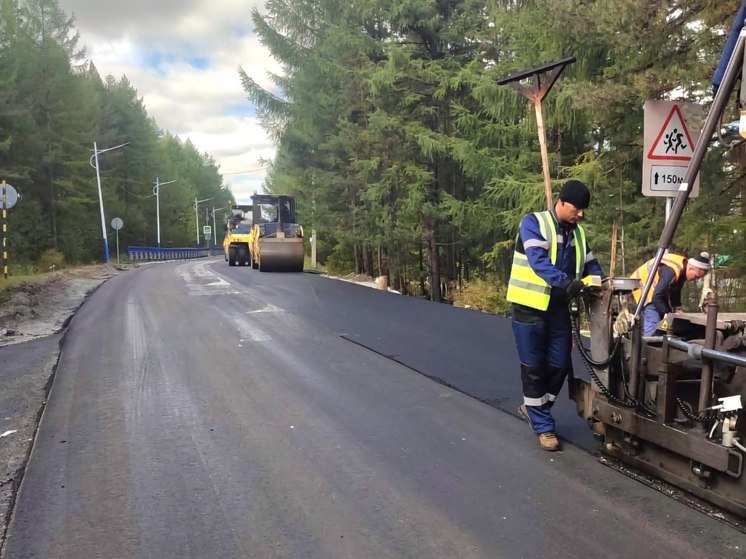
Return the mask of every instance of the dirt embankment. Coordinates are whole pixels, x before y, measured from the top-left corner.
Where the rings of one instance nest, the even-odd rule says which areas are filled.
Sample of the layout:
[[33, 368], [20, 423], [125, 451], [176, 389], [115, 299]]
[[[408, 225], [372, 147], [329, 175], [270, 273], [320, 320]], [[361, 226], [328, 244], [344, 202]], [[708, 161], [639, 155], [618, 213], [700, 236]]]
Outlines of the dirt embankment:
[[107, 279], [117, 274], [119, 270], [114, 266], [99, 265], [59, 271], [38, 278], [11, 288], [4, 294], [0, 304], [0, 346], [24, 341], [50, 335], [60, 330], [83, 302], [87, 294]]

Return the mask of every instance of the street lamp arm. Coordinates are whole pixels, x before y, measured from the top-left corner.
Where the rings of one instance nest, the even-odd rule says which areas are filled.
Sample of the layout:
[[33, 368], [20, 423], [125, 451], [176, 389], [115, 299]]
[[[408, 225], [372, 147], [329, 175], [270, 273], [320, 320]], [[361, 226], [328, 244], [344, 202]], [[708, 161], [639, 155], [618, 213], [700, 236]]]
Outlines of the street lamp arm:
[[198, 204], [204, 202], [209, 201], [215, 198], [207, 198], [209, 199], [195, 200], [195, 208], [197, 208]]
[[158, 182], [157, 180], [153, 188], [153, 194], [157, 196], [158, 192], [160, 189], [160, 187], [173, 183], [177, 182], [177, 179], [165, 182]]
[[109, 148], [101, 149], [97, 149], [91, 150], [94, 152], [89, 161], [91, 166], [96, 169], [98, 165], [94, 164], [94, 159], [100, 154], [120, 148], [129, 144], [131, 142], [125, 142], [125, 143], [115, 146]]
[[99, 154], [114, 150], [127, 145], [131, 142], [125, 142], [125, 143], [115, 146], [103, 149], [98, 150]]

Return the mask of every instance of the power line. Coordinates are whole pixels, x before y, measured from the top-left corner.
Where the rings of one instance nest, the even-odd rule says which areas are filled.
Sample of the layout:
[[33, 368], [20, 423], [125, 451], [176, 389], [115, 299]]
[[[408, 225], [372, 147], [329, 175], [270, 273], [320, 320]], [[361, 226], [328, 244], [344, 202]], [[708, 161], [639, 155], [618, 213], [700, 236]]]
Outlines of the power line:
[[119, 187], [121, 189], [132, 196], [142, 199], [150, 198], [151, 197], [155, 197], [155, 194], [141, 195], [133, 192], [127, 189], [124, 185], [120, 184]]
[[221, 174], [223, 175], [233, 175], [246, 174], [263, 171], [266, 171], [266, 168], [259, 168], [250, 170], [243, 171], [224, 173]]

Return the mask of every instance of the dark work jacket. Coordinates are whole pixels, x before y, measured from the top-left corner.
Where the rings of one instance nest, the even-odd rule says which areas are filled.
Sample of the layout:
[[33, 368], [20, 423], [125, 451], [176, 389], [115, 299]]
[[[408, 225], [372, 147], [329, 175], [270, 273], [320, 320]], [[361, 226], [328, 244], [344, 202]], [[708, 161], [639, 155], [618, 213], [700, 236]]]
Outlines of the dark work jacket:
[[656, 285], [651, 303], [660, 314], [671, 312], [677, 307], [681, 307], [681, 297], [683, 285], [686, 281], [686, 264], [679, 278], [675, 281], [675, 273], [671, 268], [663, 264], [659, 265], [659, 279]]

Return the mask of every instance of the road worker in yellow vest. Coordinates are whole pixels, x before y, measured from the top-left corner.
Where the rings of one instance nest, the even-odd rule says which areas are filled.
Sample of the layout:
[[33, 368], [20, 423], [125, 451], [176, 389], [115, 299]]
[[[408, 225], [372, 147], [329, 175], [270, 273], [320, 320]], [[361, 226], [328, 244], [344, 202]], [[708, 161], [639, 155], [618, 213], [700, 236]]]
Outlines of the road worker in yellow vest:
[[590, 203], [590, 193], [585, 184], [577, 180], [569, 180], [563, 186], [552, 210], [526, 214], [520, 224], [506, 300], [512, 303], [512, 323], [516, 346], [520, 360], [524, 402], [519, 407], [519, 416], [528, 422], [538, 436], [540, 447], [548, 451], [560, 450], [560, 446], [551, 409], [571, 369], [572, 332], [568, 303], [582, 292], [585, 285], [581, 279], [587, 275], [604, 275], [588, 244], [585, 231], [578, 223], [583, 218]]
[[[697, 257], [688, 258], [682, 255], [670, 253], [664, 254], [643, 307], [643, 336], [653, 336], [664, 314], [679, 310], [681, 306], [681, 292], [685, 282], [699, 279], [706, 275], [709, 270], [710, 254], [702, 251]], [[640, 280], [641, 286], [645, 287], [655, 260], [651, 259], [638, 268], [631, 276]], [[634, 301], [639, 304], [643, 289], [638, 289], [633, 292]]]

